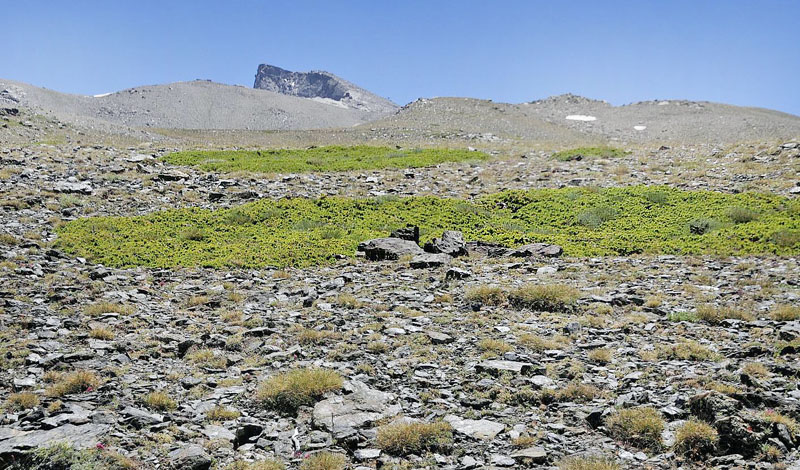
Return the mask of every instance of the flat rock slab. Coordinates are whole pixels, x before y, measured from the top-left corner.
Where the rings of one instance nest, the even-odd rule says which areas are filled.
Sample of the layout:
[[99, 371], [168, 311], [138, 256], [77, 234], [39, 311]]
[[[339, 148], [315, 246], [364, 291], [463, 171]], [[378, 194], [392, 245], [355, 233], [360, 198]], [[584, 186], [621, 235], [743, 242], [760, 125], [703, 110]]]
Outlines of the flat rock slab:
[[410, 255], [414, 256], [425, 252], [415, 242], [398, 238], [380, 238], [361, 242], [358, 246], [358, 251], [364, 252], [366, 258], [373, 261], [392, 260], [396, 260], [403, 256]]
[[417, 269], [421, 269], [439, 267], [449, 265], [452, 259], [452, 257], [446, 254], [440, 254], [427, 253], [415, 256], [410, 262], [410, 267]]
[[101, 436], [108, 432], [109, 428], [107, 425], [91, 424], [85, 424], [77, 426], [70, 424], [66, 424], [59, 427], [44, 431], [21, 431], [3, 432], [0, 436], [10, 436], [0, 441], [0, 456], [19, 453], [42, 447], [46, 447], [56, 443], [66, 443], [77, 449], [83, 449], [95, 447], [101, 440]]
[[559, 257], [563, 252], [562, 246], [543, 243], [534, 243], [532, 244], [524, 245], [510, 251], [508, 256], [517, 257], [531, 257], [535, 256], [552, 257]]
[[524, 449], [520, 450], [514, 453], [509, 456], [517, 460], [529, 460], [536, 463], [541, 463], [545, 461], [547, 457], [547, 452], [541, 447], [531, 447]]
[[336, 436], [347, 436], [354, 430], [378, 420], [395, 416], [401, 413], [402, 409], [400, 405], [393, 403], [396, 399], [395, 395], [377, 390], [371, 389], [364, 383], [357, 381], [346, 381], [343, 386], [343, 390], [350, 393], [343, 396], [336, 396], [320, 401], [314, 406], [313, 419], [316, 425], [331, 432]]
[[504, 372], [512, 372], [517, 374], [526, 375], [530, 373], [533, 367], [533, 365], [529, 363], [513, 361], [499, 360], [488, 360], [480, 363], [476, 366], [477, 372], [487, 372], [495, 375]]
[[175, 450], [169, 453], [169, 458], [173, 468], [184, 470], [208, 470], [211, 466], [212, 461], [202, 446], [191, 444]]
[[444, 417], [444, 421], [449, 423], [455, 431], [476, 439], [487, 440], [492, 440], [501, 432], [505, 429], [505, 424], [483, 419], [479, 420], [463, 419], [454, 415], [448, 415]]

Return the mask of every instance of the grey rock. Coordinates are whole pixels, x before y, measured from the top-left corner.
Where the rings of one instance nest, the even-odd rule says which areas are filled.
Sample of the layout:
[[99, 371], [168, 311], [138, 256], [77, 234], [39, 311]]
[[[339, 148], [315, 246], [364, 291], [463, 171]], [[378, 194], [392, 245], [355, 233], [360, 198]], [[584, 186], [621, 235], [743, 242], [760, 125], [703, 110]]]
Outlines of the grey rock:
[[411, 260], [409, 264], [412, 268], [419, 269], [431, 268], [443, 266], [449, 264], [452, 260], [451, 256], [444, 254], [425, 253], [416, 256]]
[[93, 191], [91, 184], [87, 182], [80, 182], [63, 181], [55, 183], [53, 187], [53, 191], [61, 193], [66, 193], [91, 194]]
[[511, 457], [517, 460], [526, 461], [530, 461], [536, 463], [543, 463], [547, 458], [547, 452], [541, 447], [535, 446], [520, 450], [512, 454], [511, 453]]
[[439, 253], [448, 255], [454, 257], [464, 256], [468, 254], [462, 233], [457, 231], [444, 231], [441, 238], [435, 238], [424, 245], [424, 250], [429, 253]]
[[393, 402], [397, 399], [394, 394], [383, 392], [369, 388], [366, 384], [358, 381], [346, 381], [343, 386], [343, 391], [350, 393], [342, 396], [334, 396], [318, 402], [313, 408], [313, 418], [315, 425], [332, 433], [336, 436], [349, 435], [353, 429], [357, 429], [378, 420], [395, 416], [402, 411], [400, 405]]
[[559, 257], [563, 252], [562, 247], [558, 245], [542, 243], [534, 243], [532, 244], [524, 245], [511, 250], [508, 255], [512, 257], [533, 257], [537, 256], [542, 257]]
[[416, 243], [410, 241], [397, 238], [380, 238], [363, 242], [358, 245], [358, 251], [363, 252], [368, 260], [376, 261], [389, 260], [396, 260], [403, 256], [410, 255], [415, 256], [424, 252]]
[[107, 425], [91, 424], [76, 425], [66, 424], [56, 428], [44, 431], [15, 432], [17, 431], [1, 433], [11, 436], [0, 441], [0, 456], [18, 453], [58, 443], [65, 443], [75, 448], [82, 449], [95, 447], [97, 443], [101, 442], [102, 436], [110, 430]]
[[515, 361], [497, 360], [487, 360], [477, 364], [476, 369], [480, 372], [488, 372], [495, 375], [504, 372], [511, 372], [524, 375], [528, 374], [532, 369], [533, 365], [529, 363]]
[[505, 426], [501, 423], [496, 422], [484, 419], [479, 420], [463, 419], [454, 415], [446, 415], [443, 420], [449, 423], [455, 431], [468, 436], [472, 438], [484, 440], [493, 440], [498, 434], [504, 430]]
[[211, 467], [212, 461], [210, 457], [205, 451], [202, 446], [191, 444], [175, 450], [169, 453], [170, 462], [173, 468], [177, 470], [207, 470]]

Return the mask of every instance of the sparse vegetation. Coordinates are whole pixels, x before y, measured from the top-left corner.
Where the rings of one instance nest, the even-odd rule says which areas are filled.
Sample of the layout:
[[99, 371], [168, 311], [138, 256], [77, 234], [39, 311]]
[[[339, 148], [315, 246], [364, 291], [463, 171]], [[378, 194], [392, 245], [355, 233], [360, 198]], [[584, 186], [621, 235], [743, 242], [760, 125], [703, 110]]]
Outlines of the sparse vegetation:
[[47, 390], [47, 395], [53, 397], [61, 397], [67, 395], [86, 392], [97, 388], [100, 384], [100, 380], [94, 372], [83, 370], [78, 370], [73, 372], [61, 375]]
[[496, 286], [489, 286], [483, 285], [467, 289], [466, 294], [466, 300], [472, 302], [476, 302], [482, 305], [487, 305], [496, 306], [505, 303], [507, 299], [506, 291], [500, 287]]
[[9, 409], [17, 411], [25, 410], [33, 408], [39, 405], [40, 401], [38, 396], [31, 392], [20, 392], [18, 393], [13, 393], [9, 395], [6, 401], [6, 405]]
[[418, 454], [424, 451], [442, 451], [447, 449], [453, 444], [452, 427], [446, 422], [425, 423], [421, 422], [401, 422], [383, 426], [378, 429], [377, 438], [378, 447], [390, 454], [402, 456], [413, 453]]
[[552, 155], [553, 159], [564, 162], [573, 161], [578, 161], [589, 158], [602, 158], [606, 159], [611, 158], [617, 158], [622, 157], [628, 154], [626, 151], [611, 147], [581, 147], [557, 152]]
[[580, 296], [580, 292], [576, 289], [572, 287], [564, 285], [537, 285], [529, 284], [510, 291], [508, 294], [510, 304], [518, 308], [523, 308], [537, 311], [560, 312], [571, 311], [574, 307], [576, 302]]
[[775, 306], [770, 312], [770, 315], [773, 320], [780, 321], [792, 321], [800, 319], [800, 305], [795, 305], [783, 304]]
[[334, 371], [318, 368], [305, 368], [275, 375], [260, 384], [255, 397], [267, 406], [283, 411], [294, 412], [300, 406], [312, 404], [319, 399], [326, 393], [340, 389], [343, 383], [342, 377]]
[[148, 409], [156, 411], [172, 411], [177, 407], [177, 403], [165, 392], [161, 391], [156, 391], [146, 394], [142, 401]]
[[133, 307], [130, 306], [112, 302], [101, 301], [87, 306], [84, 310], [85, 315], [95, 316], [110, 313], [125, 314], [129, 314], [133, 313]]
[[677, 429], [674, 448], [676, 452], [686, 456], [691, 459], [697, 459], [709, 453], [713, 452], [719, 439], [718, 434], [715, 428], [704, 422], [692, 418]]
[[706, 321], [712, 324], [716, 324], [726, 319], [731, 319], [747, 321], [752, 321], [755, 317], [751, 314], [739, 309], [722, 306], [716, 306], [708, 304], [697, 306], [696, 315], [699, 320]]
[[589, 456], [585, 457], [568, 457], [557, 462], [558, 470], [620, 470], [620, 465], [610, 458], [601, 456]]
[[347, 459], [344, 455], [330, 452], [319, 452], [309, 456], [300, 464], [300, 470], [344, 470], [347, 460]]
[[651, 407], [641, 407], [618, 410], [606, 419], [606, 426], [613, 437], [636, 447], [656, 451], [662, 446], [661, 435], [665, 424], [659, 412]]
[[[466, 239], [496, 242], [512, 246], [533, 241], [558, 243], [568, 256], [622, 255], [640, 253], [743, 255], [771, 253], [786, 255], [800, 253], [800, 246], [783, 236], [777, 238], [772, 234], [794, 230], [800, 233], [800, 202], [776, 196], [749, 193], [731, 194], [702, 191], [683, 191], [665, 187], [657, 189], [669, 195], [670, 204], [653, 204], [645, 197], [653, 188], [640, 186], [601, 189], [571, 188], [505, 192], [483, 197], [473, 202], [427, 197], [360, 199], [339, 198], [262, 200], [235, 208], [214, 211], [194, 208], [178, 209], [133, 217], [100, 217], [77, 219], [58, 228], [58, 246], [72, 254], [111, 266], [140, 266], [163, 267], [194, 266], [224, 267], [307, 266], [332, 262], [335, 255], [352, 255], [360, 241], [385, 235], [393, 228], [414, 224], [420, 225], [424, 242], [445, 230], [462, 230]], [[698, 216], [708, 219], [725, 217], [725, 210], [733, 204], [757, 208], [761, 217], [756, 221], [740, 224], [723, 224], [695, 223]], [[591, 227], [574, 223], [577, 216], [590, 208], [607, 207], [614, 214], [614, 223]], [[201, 228], [206, 236], [200, 241], [188, 242], [180, 235], [193, 226]], [[231, 213], [246, 214], [251, 223], [231, 224], [228, 218]], [[329, 237], [327, 226], [343, 229]]]
[[425, 149], [398, 149], [386, 147], [357, 146], [353, 147], [328, 146], [303, 149], [271, 149], [251, 151], [185, 151], [168, 154], [162, 159], [171, 164], [194, 166], [206, 171], [235, 172], [243, 171], [261, 173], [294, 173], [363, 170], [390, 168], [410, 168], [432, 166], [447, 162], [472, 161], [484, 160], [488, 158], [488, 154], [463, 150]]
[[219, 405], [212, 408], [206, 412], [206, 418], [211, 421], [225, 421], [232, 420], [237, 418], [242, 415], [239, 411], [231, 409], [221, 405]]
[[37, 449], [22, 456], [9, 466], [10, 470], [133, 470], [141, 468], [140, 464], [113, 451], [98, 449], [91, 449], [79, 450], [66, 443], [59, 443], [50, 446]]
[[280, 462], [273, 460], [266, 460], [251, 462], [247, 462], [240, 460], [238, 460], [227, 466], [224, 470], [285, 470], [285, 465]]

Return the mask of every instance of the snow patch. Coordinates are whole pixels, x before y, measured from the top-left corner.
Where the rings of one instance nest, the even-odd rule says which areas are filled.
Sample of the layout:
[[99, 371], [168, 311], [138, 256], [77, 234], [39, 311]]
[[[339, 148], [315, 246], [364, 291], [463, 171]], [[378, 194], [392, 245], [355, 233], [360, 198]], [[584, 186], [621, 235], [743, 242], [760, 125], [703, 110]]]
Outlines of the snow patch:
[[104, 94], [98, 94], [92, 96], [95, 98], [99, 98], [111, 95], [113, 93], [102, 93]]
[[583, 115], [569, 115], [565, 117], [567, 120], [584, 121], [595, 121], [597, 118], [593, 116]]
[[633, 127], [635, 129], [633, 130], [641, 131], [646, 129], [647, 127], [643, 125], [637, 125]]

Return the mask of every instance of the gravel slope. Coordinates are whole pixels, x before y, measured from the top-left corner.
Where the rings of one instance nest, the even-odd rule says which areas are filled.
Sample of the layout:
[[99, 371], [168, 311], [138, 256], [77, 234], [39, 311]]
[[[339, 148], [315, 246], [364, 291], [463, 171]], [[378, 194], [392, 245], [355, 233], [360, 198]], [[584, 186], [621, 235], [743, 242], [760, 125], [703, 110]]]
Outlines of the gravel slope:
[[203, 81], [183, 82], [161, 85], [138, 87], [98, 97], [65, 94], [14, 81], [0, 80], [0, 106], [21, 106], [75, 125], [105, 128], [117, 126], [166, 128], [211, 129], [291, 130], [350, 126], [376, 118], [382, 114], [351, 109], [310, 99], [294, 97], [268, 91]]

